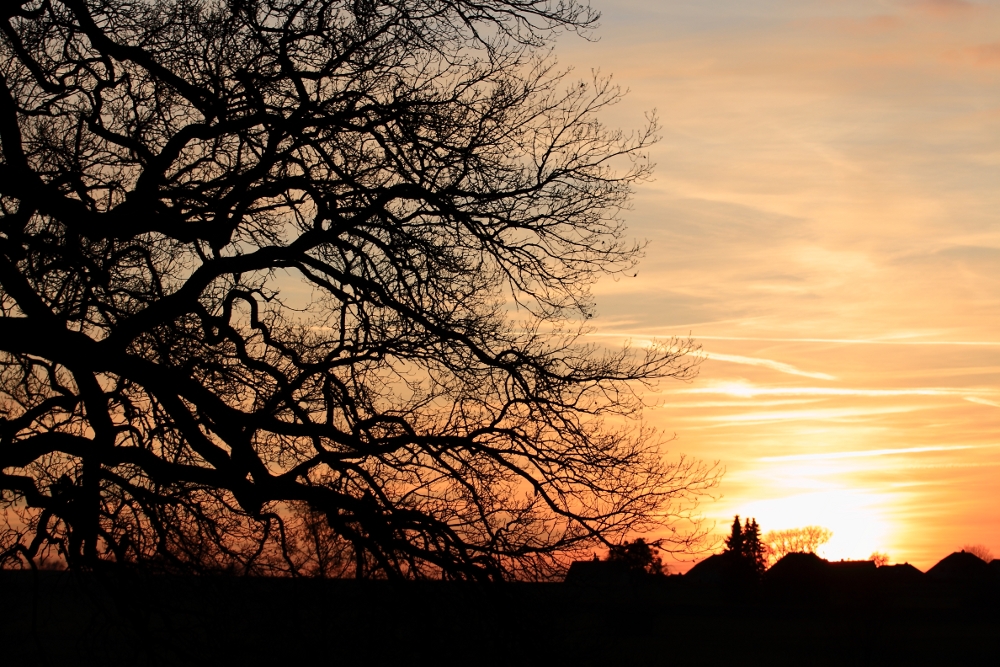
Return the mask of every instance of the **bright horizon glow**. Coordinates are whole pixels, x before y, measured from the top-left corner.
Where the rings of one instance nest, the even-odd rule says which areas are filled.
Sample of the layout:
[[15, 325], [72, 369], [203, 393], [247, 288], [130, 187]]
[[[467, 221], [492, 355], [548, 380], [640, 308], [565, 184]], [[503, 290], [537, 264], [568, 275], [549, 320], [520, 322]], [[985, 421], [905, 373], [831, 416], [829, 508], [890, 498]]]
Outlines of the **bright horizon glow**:
[[878, 509], [885, 503], [879, 496], [867, 492], [848, 489], [838, 489], [789, 496], [780, 498], [751, 502], [743, 506], [743, 516], [750, 517], [764, 516], [769, 518], [769, 524], [765, 531], [797, 528], [809, 525], [819, 525], [832, 531], [831, 540], [816, 550], [819, 556], [832, 560], [865, 558], [893, 539], [891, 523]]
[[689, 334], [704, 347], [701, 377], [690, 384], [665, 383], [648, 394], [648, 421], [677, 436], [669, 449], [721, 462], [727, 469], [719, 499], [701, 508], [725, 532], [736, 514], [757, 519], [764, 531], [821, 524], [835, 533], [823, 555], [866, 559], [875, 549], [924, 569], [968, 542], [1000, 550], [1000, 211], [1000, 1], [861, 0], [758, 0], [694, 3], [687, 0], [595, 0], [603, 16], [596, 44], [564, 38], [556, 54], [582, 74], [599, 68], [632, 92], [606, 119], [623, 129], [642, 125], [644, 110], [657, 109], [664, 139], [651, 150], [657, 178], [637, 191], [634, 209], [624, 213], [631, 233], [650, 242], [637, 276], [601, 281], [594, 290], [598, 310], [589, 339], [616, 347], [626, 340], [639, 347]]

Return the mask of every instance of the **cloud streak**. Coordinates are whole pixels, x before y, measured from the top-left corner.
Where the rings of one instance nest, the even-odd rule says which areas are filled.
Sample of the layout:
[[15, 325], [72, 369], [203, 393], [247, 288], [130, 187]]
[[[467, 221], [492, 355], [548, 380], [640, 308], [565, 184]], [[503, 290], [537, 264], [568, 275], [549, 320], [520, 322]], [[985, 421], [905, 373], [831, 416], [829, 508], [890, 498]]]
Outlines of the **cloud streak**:
[[972, 396], [964, 396], [965, 400], [973, 403], [995, 407], [1000, 407], [1000, 403], [978, 397]]
[[739, 355], [725, 354], [714, 352], [705, 352], [706, 358], [721, 361], [738, 364], [762, 367], [777, 371], [782, 373], [815, 379], [830, 380], [836, 380], [836, 377], [825, 373], [804, 371], [790, 364], [765, 358], [749, 357]]
[[[741, 383], [716, 382], [709, 386], [684, 389], [672, 393], [729, 395], [750, 398], [758, 396], [814, 396], [837, 397], [890, 397], [913, 396], [960, 396], [968, 401], [977, 398], [968, 396], [972, 392], [967, 388], [942, 387], [926, 388], [882, 389], [823, 387], [767, 387]], [[998, 390], [986, 389], [984, 393], [996, 394]], [[977, 399], [972, 402], [982, 403], [988, 399]], [[986, 402], [987, 405], [999, 405], [994, 403]]]
[[[895, 338], [880, 339], [876, 338], [826, 338], [792, 337], [742, 336], [708, 335], [695, 334], [690, 335], [696, 340], [704, 340], [746, 342], [809, 343], [856, 345], [919, 346], [995, 347], [1000, 347], [1000, 341], [925, 340], [918, 340]], [[586, 335], [601, 337], [654, 339], [659, 338], [669, 338], [676, 334], [662, 333], [632, 332], [594, 332]], [[680, 337], [687, 337], [687, 334], [681, 334]], [[681, 325], [680, 329], [686, 328]]]
[[973, 449], [994, 449], [1000, 447], [1000, 443], [991, 445], [967, 445], [933, 446], [848, 451], [761, 457], [757, 461], [768, 462], [816, 461], [903, 455], [936, 452], [955, 452]]
[[912, 412], [922, 408], [918, 406], [894, 406], [885, 408], [855, 407], [816, 409], [784, 411], [771, 411], [737, 414], [725, 414], [694, 418], [694, 421], [705, 421], [726, 424], [734, 424], [763, 423], [797, 421], [809, 421], [816, 422], [848, 420], [882, 415]]

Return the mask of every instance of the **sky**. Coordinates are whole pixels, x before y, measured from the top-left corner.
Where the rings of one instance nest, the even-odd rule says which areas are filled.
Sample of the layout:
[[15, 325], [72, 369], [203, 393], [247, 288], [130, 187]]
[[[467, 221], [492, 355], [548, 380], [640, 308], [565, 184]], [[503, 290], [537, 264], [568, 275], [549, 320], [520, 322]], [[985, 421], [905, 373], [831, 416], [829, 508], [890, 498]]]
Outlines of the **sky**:
[[756, 517], [764, 531], [820, 524], [834, 533], [820, 554], [830, 558], [866, 558], [875, 550], [924, 569], [965, 544], [984, 544], [1000, 557], [1000, 1], [820, 0], [594, 0], [603, 18], [596, 43], [566, 37], [557, 44], [558, 60], [583, 74], [598, 68], [631, 92], [603, 119], [613, 126], [639, 127], [646, 111], [657, 109], [663, 139], [650, 151], [657, 166], [655, 180], [640, 187], [626, 219], [631, 233], [649, 243], [637, 277], [598, 283], [596, 335], [609, 343], [691, 335], [702, 344], [706, 358], [694, 383], [662, 384], [645, 419], [676, 436], [669, 449], [721, 462], [726, 471], [717, 499], [702, 504], [705, 517], [726, 529], [734, 514]]

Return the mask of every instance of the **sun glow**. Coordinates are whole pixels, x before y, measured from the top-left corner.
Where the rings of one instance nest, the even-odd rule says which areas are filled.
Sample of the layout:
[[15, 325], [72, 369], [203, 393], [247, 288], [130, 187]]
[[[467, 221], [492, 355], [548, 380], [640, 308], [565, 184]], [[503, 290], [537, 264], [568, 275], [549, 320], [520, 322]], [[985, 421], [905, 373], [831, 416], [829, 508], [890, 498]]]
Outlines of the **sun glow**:
[[865, 559], [875, 551], [890, 551], [896, 540], [890, 519], [885, 495], [852, 488], [842, 488], [831, 490], [800, 494], [745, 503], [732, 512], [743, 517], [755, 517], [763, 531], [790, 529], [811, 525], [819, 525], [832, 531], [832, 539], [818, 550], [819, 555], [830, 560], [851, 559]]

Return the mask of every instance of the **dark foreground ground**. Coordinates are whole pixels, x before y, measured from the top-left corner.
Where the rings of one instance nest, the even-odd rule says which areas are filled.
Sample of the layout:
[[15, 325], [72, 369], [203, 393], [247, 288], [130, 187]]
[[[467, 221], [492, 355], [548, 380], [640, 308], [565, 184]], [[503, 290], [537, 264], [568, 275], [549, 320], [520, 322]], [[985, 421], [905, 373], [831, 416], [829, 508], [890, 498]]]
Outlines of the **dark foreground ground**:
[[557, 584], [505, 584], [486, 587], [435, 582], [411, 583], [220, 578], [141, 577], [113, 578], [56, 573], [0, 572], [0, 665], [258, 665], [448, 665], [793, 665], [1000, 664], [1000, 588], [994, 585], [926, 585], [893, 590], [867, 586], [818, 590], [745, 589], [691, 584], [676, 576], [662, 582], [612, 586]]

